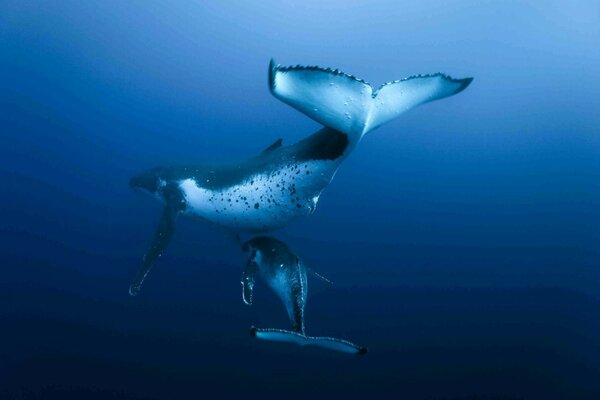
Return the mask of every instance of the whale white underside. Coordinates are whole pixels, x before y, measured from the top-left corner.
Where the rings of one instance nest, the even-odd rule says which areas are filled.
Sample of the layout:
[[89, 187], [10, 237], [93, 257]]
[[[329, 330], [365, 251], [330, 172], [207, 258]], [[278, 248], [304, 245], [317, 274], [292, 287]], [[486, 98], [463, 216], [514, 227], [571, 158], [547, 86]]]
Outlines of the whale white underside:
[[[290, 286], [291, 284], [285, 271], [286, 265], [282, 264], [277, 267], [277, 269], [269, 274], [271, 276], [267, 280], [268, 286], [273, 290], [283, 303], [285, 308], [289, 315], [291, 320], [293, 320], [293, 300]], [[256, 253], [258, 254], [261, 252], [257, 249]]]
[[[276, 270], [271, 272], [270, 277], [267, 281], [268, 286], [273, 290], [283, 303], [286, 310], [291, 321], [295, 321], [295, 308], [294, 306], [297, 301], [301, 301], [302, 305], [306, 303], [307, 293], [307, 284], [305, 268], [299, 263], [292, 268], [295, 268], [295, 278], [296, 278], [300, 288], [300, 293], [297, 293], [298, 299], [296, 299], [291, 287], [293, 283], [290, 280], [289, 272], [285, 270], [290, 267], [282, 263], [276, 267]], [[260, 253], [260, 250], [255, 253]]]
[[253, 175], [238, 184], [220, 189], [212, 189], [202, 186], [202, 182], [198, 182], [192, 178], [182, 179], [177, 183], [186, 201], [186, 214], [198, 216], [216, 224], [237, 231], [263, 231], [275, 229], [285, 226], [289, 221], [299, 216], [308, 215], [314, 212], [322, 189], [330, 182], [338, 164], [328, 160], [314, 160], [288, 164], [280, 168]]

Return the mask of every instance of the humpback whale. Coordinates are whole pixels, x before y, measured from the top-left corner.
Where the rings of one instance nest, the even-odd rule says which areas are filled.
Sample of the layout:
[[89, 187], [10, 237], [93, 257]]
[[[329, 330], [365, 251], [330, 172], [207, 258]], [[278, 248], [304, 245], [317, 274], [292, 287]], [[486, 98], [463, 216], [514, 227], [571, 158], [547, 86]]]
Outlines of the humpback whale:
[[387, 83], [375, 90], [365, 81], [337, 70], [312, 66], [280, 66], [271, 61], [268, 73], [269, 89], [273, 95], [323, 125], [322, 129], [294, 144], [284, 145], [280, 138], [257, 156], [235, 164], [215, 166], [207, 165], [183, 165], [157, 167], [130, 178], [130, 187], [145, 190], [164, 202], [165, 207], [150, 245], [129, 290], [130, 295], [138, 294], [144, 279], [157, 259], [166, 248], [174, 233], [176, 220], [179, 215], [190, 215], [224, 228], [235, 234], [265, 232], [281, 228], [297, 217], [313, 213], [323, 190], [331, 181], [343, 160], [349, 155], [365, 134], [416, 106], [459, 93], [469, 85], [473, 78], [455, 79], [443, 74], [420, 75]]
[[[303, 262], [286, 244], [275, 238], [266, 236], [258, 236], [244, 243], [243, 250], [250, 253], [241, 281], [242, 287], [242, 298], [245, 304], [252, 305], [256, 274], [264, 280], [283, 302], [294, 330], [251, 328], [251, 334], [259, 339], [291, 343], [303, 346], [317, 346], [341, 352], [355, 354], [365, 354], [368, 349], [345, 340], [331, 337], [314, 337], [305, 335], [304, 311], [307, 299], [307, 268]], [[321, 278], [319, 274], [313, 273], [317, 277]]]

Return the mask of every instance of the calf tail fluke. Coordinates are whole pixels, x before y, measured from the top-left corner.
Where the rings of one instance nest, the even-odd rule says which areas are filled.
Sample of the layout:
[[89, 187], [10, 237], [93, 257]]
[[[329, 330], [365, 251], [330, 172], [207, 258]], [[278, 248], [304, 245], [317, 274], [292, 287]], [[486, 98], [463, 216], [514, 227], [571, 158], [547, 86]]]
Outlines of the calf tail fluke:
[[251, 335], [259, 339], [271, 341], [290, 343], [302, 346], [312, 346], [319, 347], [339, 352], [351, 354], [360, 354], [362, 355], [367, 353], [367, 348], [350, 342], [345, 340], [331, 337], [317, 337], [307, 336], [296, 332], [280, 329], [274, 329], [268, 328], [264, 329], [253, 327], [250, 330]]

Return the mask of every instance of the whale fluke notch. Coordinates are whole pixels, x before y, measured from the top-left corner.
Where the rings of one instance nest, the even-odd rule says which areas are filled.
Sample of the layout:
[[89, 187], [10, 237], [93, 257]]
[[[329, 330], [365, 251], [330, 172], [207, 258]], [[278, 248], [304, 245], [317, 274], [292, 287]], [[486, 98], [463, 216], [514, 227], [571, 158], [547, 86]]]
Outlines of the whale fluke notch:
[[353, 343], [346, 340], [332, 337], [315, 337], [304, 335], [300, 333], [281, 329], [265, 328], [257, 328], [253, 326], [250, 329], [251, 336], [264, 340], [295, 344], [301, 346], [311, 346], [323, 348], [339, 352], [350, 354], [356, 354], [363, 355], [367, 353], [367, 348]]
[[273, 96], [297, 109], [314, 120], [328, 127], [342, 132], [359, 139], [366, 133], [394, 119], [403, 113], [419, 105], [459, 93], [471, 83], [472, 78], [456, 79], [444, 74], [418, 75], [386, 83], [375, 90], [368, 82], [338, 70], [313, 66], [281, 66], [271, 60], [269, 68], [269, 87]]

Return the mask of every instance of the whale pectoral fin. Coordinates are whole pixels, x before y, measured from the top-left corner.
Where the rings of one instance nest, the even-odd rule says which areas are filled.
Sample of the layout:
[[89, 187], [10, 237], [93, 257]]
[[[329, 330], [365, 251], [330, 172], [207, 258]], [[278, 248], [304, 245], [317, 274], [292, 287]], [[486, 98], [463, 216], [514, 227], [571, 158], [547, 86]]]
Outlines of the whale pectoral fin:
[[269, 84], [271, 92], [275, 97], [297, 109], [316, 121], [328, 127], [358, 138], [381, 125], [394, 119], [403, 113], [419, 105], [456, 94], [465, 89], [471, 82], [473, 78], [455, 79], [443, 74], [420, 75], [388, 83], [375, 90], [366, 82], [351, 75], [335, 70], [313, 66], [280, 66], [271, 61], [269, 68]]
[[184, 207], [184, 202], [181, 194], [176, 187], [167, 185], [162, 191], [166, 201], [166, 205], [156, 230], [151, 244], [142, 261], [142, 264], [129, 288], [129, 294], [134, 297], [140, 292], [142, 283], [150, 271], [155, 262], [162, 254], [168, 245], [175, 231], [175, 226], [176, 218], [179, 213]]
[[353, 343], [346, 340], [332, 337], [307, 337], [306, 345], [324, 348], [335, 351], [344, 353], [353, 354], [358, 354], [363, 355], [367, 353], [367, 348], [363, 346], [357, 345]]
[[262, 329], [262, 328], [251, 327], [250, 332], [251, 336], [264, 340], [280, 342], [290, 343], [302, 346], [306, 344], [307, 339], [306, 336], [300, 333], [281, 329], [267, 328]]
[[166, 207], [160, 220], [150, 247], [144, 256], [142, 262], [142, 264], [129, 288], [129, 293], [131, 296], [135, 296], [140, 292], [142, 283], [150, 271], [155, 262], [161, 255], [169, 243], [175, 231], [175, 222], [178, 212], [176, 212], [170, 207]]
[[253, 301], [253, 290], [255, 282], [255, 277], [257, 269], [256, 265], [253, 261], [249, 260], [244, 271], [242, 275], [241, 283], [242, 287], [242, 299], [246, 305], [251, 306]]
[[251, 327], [250, 334], [258, 339], [295, 344], [301, 346], [312, 346], [319, 347], [339, 352], [351, 354], [366, 354], [368, 349], [345, 340], [331, 337], [311, 337], [295, 332], [279, 329], [264, 329], [253, 327]]

